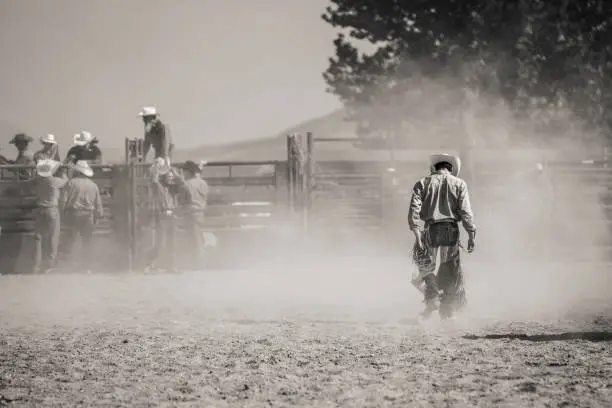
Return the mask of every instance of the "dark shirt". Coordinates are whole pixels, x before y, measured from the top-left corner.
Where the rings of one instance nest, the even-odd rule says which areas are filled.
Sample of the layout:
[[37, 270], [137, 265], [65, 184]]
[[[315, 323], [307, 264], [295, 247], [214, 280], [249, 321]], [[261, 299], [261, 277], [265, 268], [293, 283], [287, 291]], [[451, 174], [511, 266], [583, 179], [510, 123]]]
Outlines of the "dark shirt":
[[90, 162], [98, 164], [102, 162], [102, 153], [100, 149], [97, 145], [93, 144], [89, 144], [84, 146], [80, 146], [76, 145], [71, 147], [67, 153], [66, 160], [64, 161], [75, 163], [80, 160], [84, 160]]
[[170, 157], [172, 151], [174, 146], [168, 126], [163, 123], [159, 120], [157, 120], [150, 125], [150, 128], [145, 128], [145, 135], [143, 145], [143, 152], [145, 159], [151, 147], [153, 147], [155, 155], [155, 158], [160, 158]]
[[19, 152], [14, 164], [19, 165], [30, 165], [34, 164], [34, 160], [32, 151], [26, 150], [25, 151]]

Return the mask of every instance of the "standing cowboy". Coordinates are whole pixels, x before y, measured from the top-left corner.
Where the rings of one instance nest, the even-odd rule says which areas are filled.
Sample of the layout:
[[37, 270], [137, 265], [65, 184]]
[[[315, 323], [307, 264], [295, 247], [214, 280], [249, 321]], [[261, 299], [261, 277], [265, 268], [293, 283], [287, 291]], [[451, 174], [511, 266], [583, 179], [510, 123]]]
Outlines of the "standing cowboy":
[[15, 145], [18, 152], [17, 158], [13, 162], [12, 160], [12, 164], [21, 165], [30, 165], [34, 164], [33, 154], [30, 149], [30, 145], [33, 141], [33, 138], [23, 133], [16, 134], [14, 137], [9, 143]]
[[75, 134], [73, 141], [74, 144], [67, 153], [65, 163], [75, 163], [78, 161], [86, 161], [92, 164], [102, 164], [102, 153], [100, 149], [97, 145], [98, 141], [90, 132], [84, 131]]
[[145, 129], [145, 133], [143, 145], [143, 158], [145, 161], [151, 147], [153, 147], [155, 158], [164, 158], [169, 164], [171, 159], [172, 153], [174, 146], [168, 126], [161, 121], [158, 113], [155, 107], [144, 107], [139, 114], [144, 123]]
[[33, 159], [36, 162], [47, 159], [53, 160], [58, 162], [61, 161], [59, 152], [59, 148], [55, 136], [52, 134], [48, 134], [41, 137], [40, 140], [42, 145], [42, 149], [38, 151], [34, 154]]
[[[418, 181], [414, 187], [408, 215], [408, 222], [416, 240], [413, 252], [414, 261], [419, 269], [412, 283], [424, 293], [426, 307], [421, 316], [428, 317], [439, 308], [441, 318], [453, 317], [453, 312], [461, 309], [466, 304], [466, 298], [460, 258], [460, 234], [458, 222], [462, 222], [464, 228], [468, 234], [468, 252], [473, 252], [475, 245], [476, 227], [474, 223], [466, 182], [458, 177], [461, 163], [459, 158], [448, 154], [437, 154], [430, 158], [431, 174]], [[439, 254], [440, 260], [437, 276], [436, 272], [436, 261]]]
[[185, 179], [181, 179], [181, 189], [179, 195], [179, 202], [185, 216], [185, 225], [190, 246], [189, 250], [193, 266], [197, 269], [205, 268], [206, 264], [205, 254], [208, 246], [214, 246], [214, 237], [204, 232], [205, 216], [209, 191], [209, 187], [205, 180], [201, 178], [202, 167], [192, 161], [186, 161], [182, 167]]
[[35, 266], [34, 270], [36, 274], [42, 271], [48, 272], [55, 267], [59, 244], [60, 234], [60, 216], [59, 205], [60, 191], [66, 184], [68, 180], [63, 170], [60, 170], [61, 174], [59, 177], [53, 176], [60, 167], [61, 162], [49, 159], [42, 159], [38, 161], [36, 168], [37, 176], [34, 182], [34, 189], [36, 197], [37, 205], [35, 220], [35, 239], [36, 247]]
[[157, 158], [151, 167], [150, 171], [153, 202], [153, 214], [155, 226], [155, 243], [149, 255], [148, 264], [144, 272], [161, 271], [176, 271], [174, 263], [174, 251], [176, 224], [176, 197], [180, 175], [162, 158]]
[[[74, 259], [74, 248], [77, 236], [81, 237], [83, 245], [81, 263], [86, 262], [90, 259], [92, 246], [91, 245], [94, 228], [97, 223], [103, 216], [103, 209], [101, 197], [98, 186], [89, 178], [94, 174], [87, 161], [79, 160], [72, 166], [74, 171], [73, 178], [65, 185], [61, 201], [61, 207], [68, 229], [68, 233], [66, 238], [68, 250], [71, 258]], [[87, 271], [91, 268], [87, 267]]]

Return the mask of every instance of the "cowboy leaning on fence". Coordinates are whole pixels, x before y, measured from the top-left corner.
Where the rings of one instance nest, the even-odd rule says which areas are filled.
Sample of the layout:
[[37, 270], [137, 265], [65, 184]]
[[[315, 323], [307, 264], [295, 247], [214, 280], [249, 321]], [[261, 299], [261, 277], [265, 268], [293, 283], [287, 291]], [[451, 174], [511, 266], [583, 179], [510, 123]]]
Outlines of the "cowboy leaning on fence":
[[75, 134], [73, 141], [74, 145], [68, 151], [66, 156], [65, 163], [75, 163], [81, 160], [94, 164], [102, 164], [102, 154], [101, 150], [97, 145], [98, 141], [90, 132], [84, 131]]
[[89, 270], [89, 265], [85, 265], [90, 259], [92, 247], [92, 242], [94, 227], [103, 216], [103, 209], [100, 191], [96, 183], [89, 178], [94, 174], [87, 161], [79, 160], [71, 167], [74, 171], [73, 178], [65, 185], [60, 205], [67, 227], [66, 243], [71, 259], [74, 260], [76, 239], [80, 236], [82, 243], [82, 256], [79, 261]]
[[197, 269], [201, 269], [206, 267], [206, 248], [215, 245], [215, 240], [213, 236], [204, 232], [205, 216], [209, 191], [209, 187], [205, 180], [201, 177], [202, 166], [192, 161], [186, 161], [182, 167], [184, 174], [184, 179], [181, 179], [181, 189], [178, 197], [180, 206], [185, 217], [185, 226], [188, 237], [187, 242], [190, 244], [189, 253], [191, 257], [192, 266]]
[[[413, 251], [413, 257], [418, 269], [418, 274], [413, 277], [413, 284], [424, 293], [426, 307], [421, 316], [428, 317], [438, 309], [442, 318], [452, 317], [454, 311], [460, 310], [466, 302], [463, 273], [460, 260], [459, 222], [461, 221], [468, 234], [468, 252], [472, 252], [475, 245], [476, 226], [474, 224], [467, 185], [458, 175], [460, 170], [460, 161], [458, 157], [445, 154], [431, 156], [431, 174], [425, 177], [415, 184], [408, 214], [408, 223], [415, 236], [416, 241]], [[440, 259], [437, 276], [436, 272], [436, 262], [439, 254]]]
[[[37, 164], [36, 169], [37, 177], [33, 180], [37, 207], [35, 215], [35, 263], [34, 272], [37, 273], [43, 272], [47, 273], [56, 266], [60, 237], [61, 218], [59, 207], [60, 191], [68, 182], [64, 169], [60, 169], [60, 162], [48, 159], [42, 159]], [[59, 177], [53, 175], [59, 170]]]
[[55, 161], [60, 162], [59, 146], [54, 135], [52, 134], [48, 134], [41, 137], [40, 141], [43, 147], [33, 155], [33, 160], [37, 163], [42, 160], [50, 159]]

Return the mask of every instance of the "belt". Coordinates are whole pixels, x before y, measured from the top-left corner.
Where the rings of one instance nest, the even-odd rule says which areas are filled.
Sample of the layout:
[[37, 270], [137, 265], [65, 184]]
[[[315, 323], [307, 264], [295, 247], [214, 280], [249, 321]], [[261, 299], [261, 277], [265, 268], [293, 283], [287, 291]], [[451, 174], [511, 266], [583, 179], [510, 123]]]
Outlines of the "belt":
[[448, 218], [450, 219], [434, 220], [428, 221], [424, 224], [427, 226], [430, 226], [436, 224], [449, 223], [453, 224], [457, 224], [458, 222], [457, 220]]

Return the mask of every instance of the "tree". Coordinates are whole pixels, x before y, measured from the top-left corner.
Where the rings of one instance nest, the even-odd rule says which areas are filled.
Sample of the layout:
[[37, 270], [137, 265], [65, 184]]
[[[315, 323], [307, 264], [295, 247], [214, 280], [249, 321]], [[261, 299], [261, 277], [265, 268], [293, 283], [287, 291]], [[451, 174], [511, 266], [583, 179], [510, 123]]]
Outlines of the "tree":
[[[402, 134], [403, 118], [409, 117], [413, 120], [431, 110], [457, 111], [447, 115], [453, 127], [461, 121], [461, 112], [470, 101], [498, 97], [518, 115], [549, 126], [562, 111], [569, 111], [591, 127], [609, 127], [612, 123], [611, 55], [612, 51], [612, 2], [600, 0], [332, 0], [322, 18], [340, 31], [334, 42], [336, 52], [323, 76], [329, 88], [346, 106], [350, 119], [357, 121], [362, 138]], [[428, 84], [441, 86], [445, 89], [420, 109], [419, 90]], [[354, 41], [366, 43], [373, 51], [360, 51]]]

